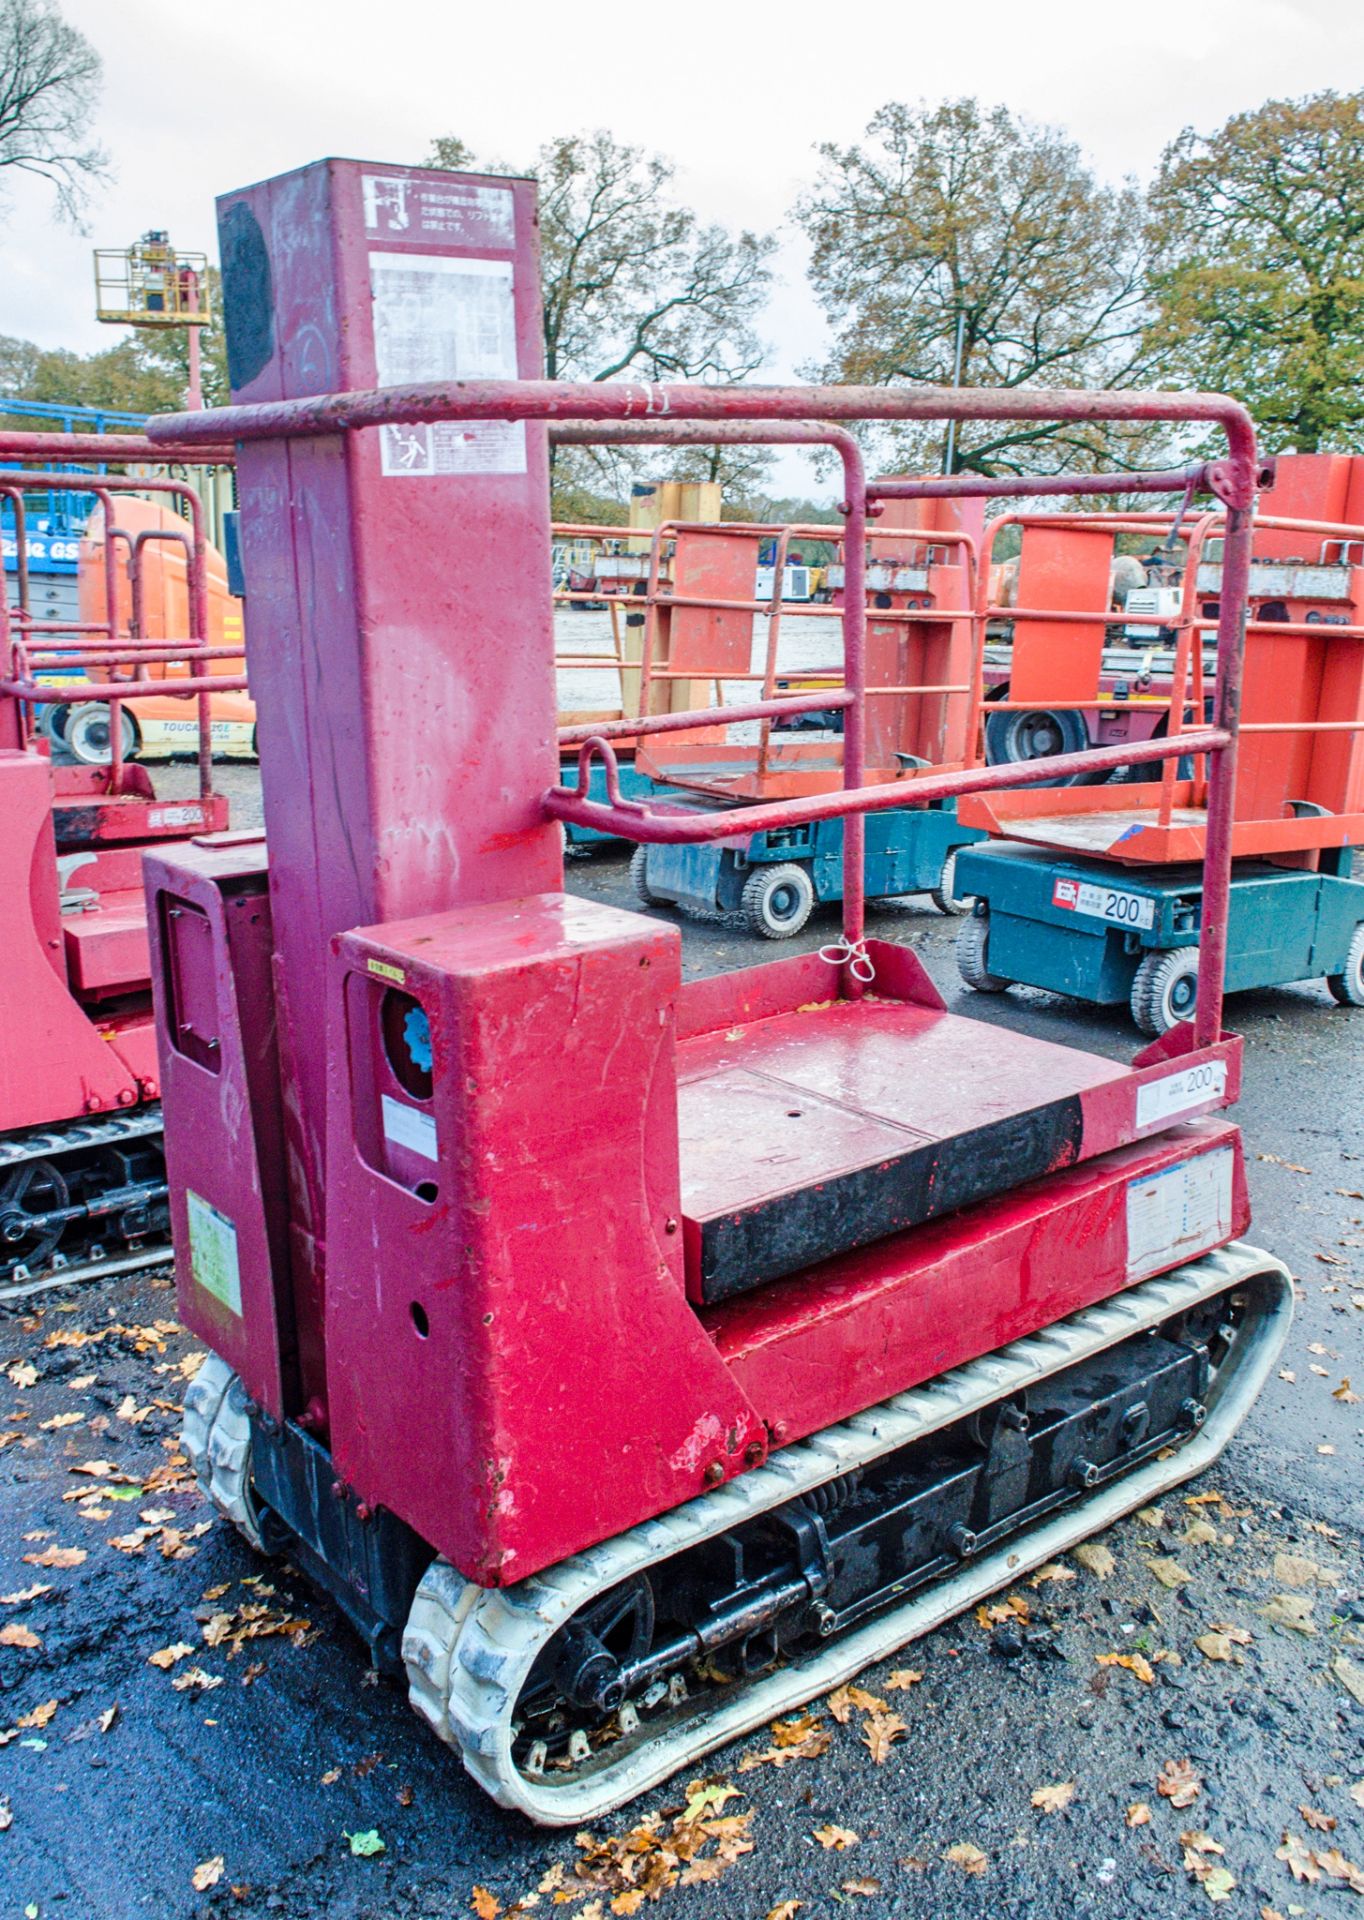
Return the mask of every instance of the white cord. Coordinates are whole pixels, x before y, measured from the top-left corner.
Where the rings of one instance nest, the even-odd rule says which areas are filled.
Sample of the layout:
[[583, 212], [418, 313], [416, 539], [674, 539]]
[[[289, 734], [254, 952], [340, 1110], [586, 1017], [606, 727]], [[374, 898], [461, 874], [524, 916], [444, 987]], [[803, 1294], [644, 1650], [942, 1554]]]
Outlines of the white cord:
[[853, 977], [864, 984], [869, 984], [875, 977], [875, 968], [863, 938], [852, 942], [842, 939], [836, 943], [819, 949], [819, 957], [834, 965], [847, 964]]

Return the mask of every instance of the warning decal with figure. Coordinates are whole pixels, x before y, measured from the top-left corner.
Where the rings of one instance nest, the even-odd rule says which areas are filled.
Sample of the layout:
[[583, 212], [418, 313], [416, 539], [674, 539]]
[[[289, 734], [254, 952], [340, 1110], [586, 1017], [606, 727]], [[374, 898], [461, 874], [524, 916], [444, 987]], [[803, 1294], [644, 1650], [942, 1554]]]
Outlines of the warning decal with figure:
[[[445, 380], [515, 379], [517, 364], [512, 263], [419, 254], [373, 252], [369, 255], [377, 380], [381, 387]], [[445, 421], [427, 425], [389, 424], [380, 429], [381, 467], [385, 475], [429, 476], [468, 473], [520, 473], [526, 470], [524, 423], [500, 421]]]

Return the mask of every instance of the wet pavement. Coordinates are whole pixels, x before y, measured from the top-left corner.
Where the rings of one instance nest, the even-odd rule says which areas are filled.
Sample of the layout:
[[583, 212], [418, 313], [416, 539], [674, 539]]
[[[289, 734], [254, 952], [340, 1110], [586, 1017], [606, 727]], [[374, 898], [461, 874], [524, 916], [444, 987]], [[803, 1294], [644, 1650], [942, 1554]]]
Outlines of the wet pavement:
[[[731, 1786], [674, 1831], [687, 1782], [673, 1782], [597, 1828], [597, 1853], [494, 1809], [411, 1713], [399, 1688], [369, 1674], [365, 1653], [331, 1606], [286, 1566], [261, 1560], [209, 1514], [182, 1466], [177, 1411], [199, 1344], [176, 1329], [170, 1280], [149, 1274], [48, 1297], [0, 1322], [0, 1915], [345, 1918], [562, 1910], [572, 1920], [639, 1911], [737, 1920], [865, 1914], [1057, 1916], [1345, 1914], [1364, 1884], [1364, 1673], [1364, 1018], [1306, 987], [1236, 998], [1228, 1021], [1247, 1038], [1244, 1126], [1258, 1242], [1282, 1256], [1299, 1280], [1297, 1318], [1271, 1384], [1218, 1468], [1039, 1576], [863, 1676], [864, 1697], [815, 1703], [786, 1764], [743, 1762], [782, 1749], [762, 1732], [711, 1758], [704, 1777]], [[960, 987], [951, 952], [956, 925], [921, 901], [874, 909], [874, 932], [913, 944], [953, 1008], [1123, 1058], [1137, 1041], [1123, 1019], [1032, 992], [986, 1001]], [[719, 925], [683, 925], [689, 977], [782, 952]], [[595, 897], [631, 903], [625, 856], [606, 850], [569, 867], [570, 885]], [[254, 769], [223, 773], [249, 825]], [[817, 916], [800, 945], [832, 939], [837, 921]], [[188, 770], [157, 774], [168, 793]]]

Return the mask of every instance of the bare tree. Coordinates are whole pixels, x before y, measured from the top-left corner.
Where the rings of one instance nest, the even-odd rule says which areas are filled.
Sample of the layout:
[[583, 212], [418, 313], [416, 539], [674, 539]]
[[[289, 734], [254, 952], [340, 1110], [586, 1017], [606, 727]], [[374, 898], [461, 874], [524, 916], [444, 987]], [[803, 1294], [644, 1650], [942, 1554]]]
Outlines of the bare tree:
[[[1134, 187], [1111, 188], [1096, 180], [1067, 136], [963, 97], [931, 108], [889, 103], [874, 116], [861, 147], [821, 146], [821, 178], [796, 209], [812, 243], [812, 284], [836, 332], [833, 360], [823, 372], [851, 381], [952, 383], [959, 343], [961, 385], [1122, 386], [1133, 368], [1142, 330], [1142, 210]], [[989, 474], [1033, 471], [1064, 458], [1084, 463], [1114, 458], [1124, 436], [1092, 427], [1003, 422], [962, 428], [951, 464]], [[907, 427], [894, 436], [896, 458], [924, 465], [945, 460], [941, 430]]]
[[85, 37], [63, 20], [53, 0], [0, 0], [0, 169], [11, 168], [40, 177], [53, 187], [61, 215], [75, 225], [92, 187], [107, 178], [106, 153], [86, 140], [102, 84], [102, 59]]

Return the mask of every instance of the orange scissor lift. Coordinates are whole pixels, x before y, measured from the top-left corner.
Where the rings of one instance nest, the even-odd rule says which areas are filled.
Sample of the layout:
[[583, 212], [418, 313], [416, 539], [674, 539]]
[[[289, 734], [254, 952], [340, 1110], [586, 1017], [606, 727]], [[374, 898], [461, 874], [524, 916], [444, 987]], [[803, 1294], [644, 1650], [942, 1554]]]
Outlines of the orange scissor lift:
[[[783, 669], [780, 660], [787, 623], [830, 617], [828, 608], [781, 598], [788, 557], [795, 542], [832, 541], [842, 551], [841, 529], [829, 525], [664, 524], [655, 531], [636, 616], [644, 621], [637, 665], [622, 662], [621, 673], [638, 718], [621, 781], [626, 798], [667, 792], [678, 807], [735, 811], [735, 836], [717, 843], [639, 846], [631, 863], [634, 886], [646, 905], [671, 904], [702, 916], [739, 913], [753, 932], [774, 940], [803, 928], [817, 903], [842, 897], [843, 823], [837, 819], [758, 833], [744, 831], [745, 806], [837, 790], [842, 781], [843, 663]], [[944, 912], [961, 911], [951, 879], [956, 848], [982, 836], [959, 821], [953, 801], [912, 804], [916, 776], [977, 763], [978, 650], [973, 620], [982, 502], [892, 501], [868, 537], [868, 778], [905, 785], [906, 806], [874, 815], [867, 838], [868, 893], [877, 898], [927, 891]], [[764, 702], [792, 688], [829, 692], [829, 709], [784, 729], [740, 703], [724, 705], [725, 688], [752, 683]], [[670, 715], [703, 707], [709, 689], [715, 724], [662, 740]], [[753, 590], [761, 548], [772, 546], [772, 595], [758, 600]], [[602, 726], [588, 720], [560, 732], [565, 748], [602, 734]], [[754, 615], [767, 617], [760, 661], [755, 660]], [[613, 745], [632, 734], [631, 722], [621, 718]], [[840, 598], [842, 571], [836, 563], [829, 575]]]
[[[1364, 882], [1352, 877], [1353, 848], [1364, 834], [1364, 458], [1344, 455], [1283, 456], [1255, 524], [1241, 715], [1241, 752], [1232, 819], [1233, 870], [1227, 956], [1228, 991], [1322, 978], [1339, 1004], [1364, 1006]], [[957, 885], [977, 902], [959, 937], [958, 963], [967, 984], [986, 993], [1025, 983], [1101, 1004], [1128, 1003], [1137, 1026], [1158, 1034], [1191, 1015], [1196, 1000], [1208, 786], [1204, 757], [1165, 760], [1159, 778], [1065, 787], [1042, 785], [964, 799], [960, 816], [991, 834], [993, 844], [962, 854]], [[1093, 710], [1113, 703], [1100, 681], [1109, 573], [1119, 535], [1155, 533], [1182, 553], [1179, 601], [1168, 630], [1174, 656], [1168, 694], [1133, 697], [1164, 709], [1158, 731], [1172, 738], [1201, 723], [1210, 695], [1202, 642], [1215, 627], [1222, 583], [1221, 538], [1226, 518], [1220, 509], [1196, 513], [1009, 514], [991, 523], [986, 552], [1009, 525], [1022, 528], [1018, 604], [1006, 612], [980, 599], [981, 625], [1005, 616], [1014, 622], [1008, 708]]]

